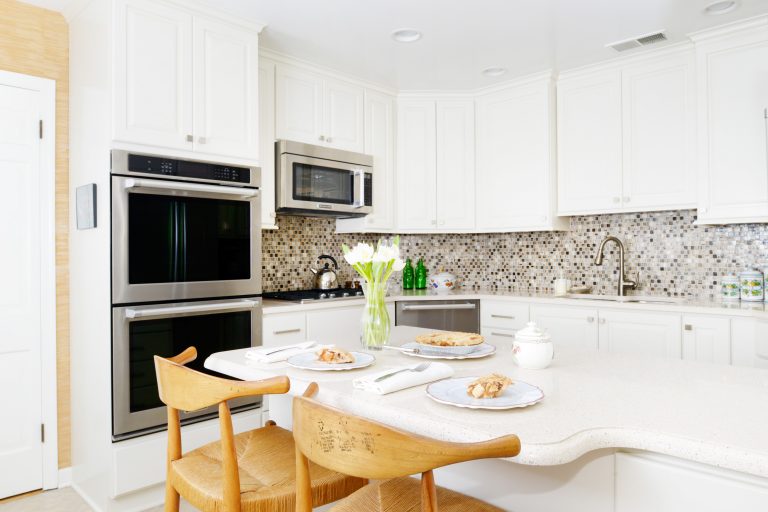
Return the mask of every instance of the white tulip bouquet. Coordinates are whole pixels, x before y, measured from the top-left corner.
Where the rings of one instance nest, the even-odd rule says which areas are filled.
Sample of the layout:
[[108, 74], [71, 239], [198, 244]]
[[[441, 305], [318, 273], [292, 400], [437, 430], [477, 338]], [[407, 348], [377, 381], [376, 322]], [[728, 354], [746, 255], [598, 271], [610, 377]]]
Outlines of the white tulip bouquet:
[[400, 256], [399, 245], [399, 237], [395, 237], [392, 241], [380, 240], [375, 248], [368, 243], [359, 243], [352, 249], [344, 243], [342, 247], [345, 260], [365, 279], [364, 290], [366, 305], [362, 321], [362, 344], [369, 349], [379, 349], [388, 341], [390, 329], [389, 317], [385, 302], [388, 281], [392, 274], [402, 270], [405, 264]]

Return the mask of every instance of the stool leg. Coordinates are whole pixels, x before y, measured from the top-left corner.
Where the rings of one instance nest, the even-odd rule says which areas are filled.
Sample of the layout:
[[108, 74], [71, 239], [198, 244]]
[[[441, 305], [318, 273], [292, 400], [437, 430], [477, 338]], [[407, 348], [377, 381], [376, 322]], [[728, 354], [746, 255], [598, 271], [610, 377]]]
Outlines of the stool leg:
[[165, 501], [164, 512], [178, 512], [180, 504], [180, 497], [177, 491], [174, 489], [169, 480], [166, 480], [166, 494]]
[[421, 474], [421, 512], [438, 512], [435, 482], [432, 470], [430, 470]]

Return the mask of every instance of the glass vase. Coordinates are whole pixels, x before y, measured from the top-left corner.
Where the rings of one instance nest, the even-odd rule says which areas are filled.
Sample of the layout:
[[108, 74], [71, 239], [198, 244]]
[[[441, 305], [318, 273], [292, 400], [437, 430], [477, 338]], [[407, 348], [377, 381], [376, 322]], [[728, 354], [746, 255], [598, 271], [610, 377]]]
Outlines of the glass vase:
[[362, 329], [361, 334], [361, 342], [364, 348], [368, 350], [381, 350], [383, 345], [388, 343], [390, 332], [390, 321], [388, 312], [385, 301], [387, 289], [387, 283], [363, 283], [363, 289], [365, 296], [365, 304], [361, 324]]

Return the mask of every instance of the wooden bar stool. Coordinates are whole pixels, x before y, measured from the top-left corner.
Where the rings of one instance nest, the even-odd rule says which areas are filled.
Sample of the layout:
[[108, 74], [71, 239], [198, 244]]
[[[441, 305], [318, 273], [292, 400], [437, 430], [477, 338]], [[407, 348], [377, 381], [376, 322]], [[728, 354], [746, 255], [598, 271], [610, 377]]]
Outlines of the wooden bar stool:
[[[201, 511], [208, 512], [291, 512], [295, 509], [295, 449], [291, 433], [269, 422], [267, 426], [234, 436], [230, 411], [226, 401], [237, 397], [286, 393], [290, 387], [289, 378], [282, 376], [259, 381], [247, 382], [216, 378], [182, 366], [197, 357], [195, 347], [191, 347], [173, 358], [154, 357], [160, 399], [167, 405], [168, 421], [168, 449], [165, 512], [178, 511], [180, 495]], [[208, 444], [182, 456], [179, 410], [190, 411], [198, 410], [218, 403], [221, 441]], [[363, 487], [368, 482], [362, 478], [351, 477], [317, 466], [312, 466], [313, 478], [308, 482], [307, 499], [315, 507], [338, 500]]]
[[[437, 512], [439, 502], [440, 512], [504, 512], [502, 509], [459, 493], [435, 486], [432, 470], [447, 465], [477, 459], [515, 456], [521, 451], [518, 436], [511, 435], [479, 443], [453, 443], [440, 441], [402, 431], [325, 406], [312, 399], [318, 388], [316, 383], [312, 383], [302, 397], [295, 397], [293, 401], [293, 431], [296, 453], [297, 512], [312, 512], [311, 476], [316, 469], [312, 463], [357, 477], [385, 480], [370, 484], [352, 494], [332, 508], [331, 512]], [[407, 476], [421, 472], [421, 482]]]

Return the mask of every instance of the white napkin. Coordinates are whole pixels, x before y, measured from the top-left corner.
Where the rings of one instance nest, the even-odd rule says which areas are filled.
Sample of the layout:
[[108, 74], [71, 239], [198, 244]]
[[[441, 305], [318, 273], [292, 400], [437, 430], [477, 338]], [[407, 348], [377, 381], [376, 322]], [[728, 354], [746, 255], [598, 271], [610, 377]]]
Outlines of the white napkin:
[[291, 345], [287, 345], [282, 347], [262, 347], [249, 349], [245, 354], [246, 358], [255, 362], [262, 363], [268, 363], [284, 361], [294, 355], [306, 352], [317, 351], [321, 346], [315, 341], [309, 341]]
[[393, 372], [400, 369], [409, 368], [415, 368], [418, 364], [407, 365], [394, 367], [364, 376], [353, 380], [353, 387], [359, 389], [379, 394], [385, 394], [420, 385], [450, 377], [454, 374], [453, 369], [445, 363], [433, 362], [428, 368], [420, 372], [410, 371], [402, 372], [377, 382], [373, 382], [376, 378]]

